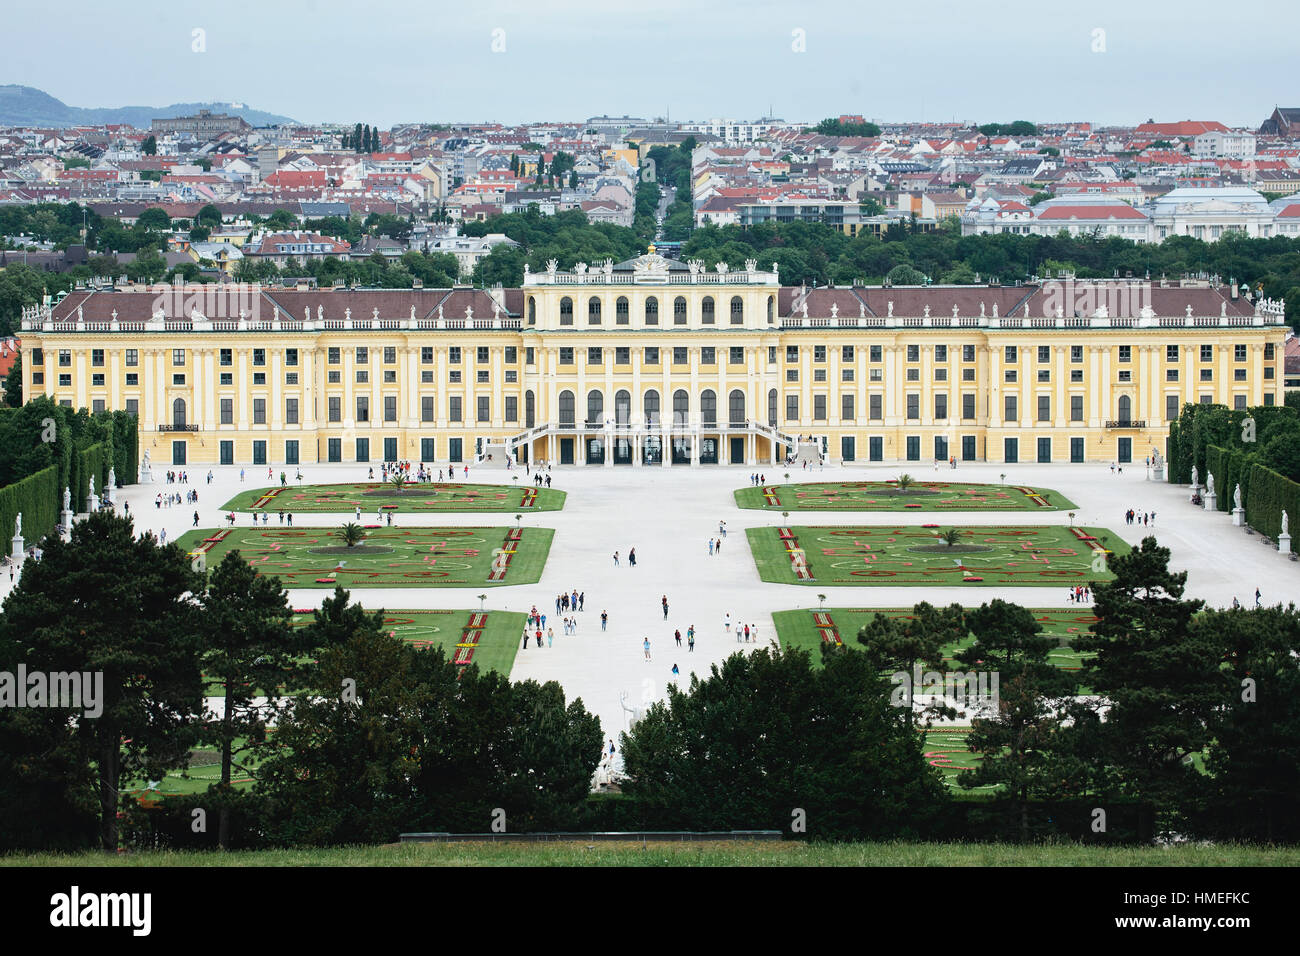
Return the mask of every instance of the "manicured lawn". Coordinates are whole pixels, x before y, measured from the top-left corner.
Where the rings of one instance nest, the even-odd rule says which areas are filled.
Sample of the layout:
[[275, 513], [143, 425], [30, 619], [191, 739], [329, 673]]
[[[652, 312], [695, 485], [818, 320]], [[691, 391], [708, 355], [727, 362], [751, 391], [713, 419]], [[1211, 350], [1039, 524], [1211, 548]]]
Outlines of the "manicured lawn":
[[[1116, 534], [1105, 529], [1050, 526], [987, 526], [960, 528], [963, 534], [954, 552], [936, 539], [948, 526], [881, 526], [877, 527], [791, 526], [748, 528], [749, 541], [761, 578], [767, 582], [820, 586], [918, 585], [1035, 586], [1066, 587], [1114, 578], [1109, 570], [1094, 568], [1094, 559], [1108, 548], [1123, 555], [1129, 548]], [[799, 577], [792, 565], [792, 554], [801, 548], [806, 556], [807, 573]]]
[[[384, 623], [394, 636], [418, 648], [441, 647], [449, 659], [456, 659], [459, 652], [466, 663], [474, 663], [482, 670], [495, 670], [508, 677], [521, 644], [525, 613], [490, 610], [484, 613], [468, 610], [423, 610], [384, 610]], [[313, 620], [313, 614], [308, 612], [295, 614], [294, 626], [305, 626]]]
[[470, 512], [530, 512], [562, 510], [567, 493], [558, 490], [543, 488], [522, 481], [518, 484], [495, 485], [452, 482], [412, 483], [399, 495], [389, 483], [369, 482], [260, 488], [240, 493], [223, 506], [223, 511], [248, 512], [288, 512], [296, 514], [314, 512], [353, 512], [360, 506], [363, 517], [372, 516], [381, 509], [407, 513]]
[[1056, 491], [1025, 486], [982, 484], [917, 479], [904, 492], [900, 492], [895, 482], [815, 482], [759, 486], [737, 489], [734, 494], [739, 508], [779, 511], [1056, 511], [1076, 509], [1076, 505]]
[[[177, 543], [193, 555], [203, 554], [208, 569], [214, 566], [230, 551], [237, 549], [261, 575], [279, 577], [286, 588], [333, 588], [337, 582], [346, 588], [493, 586], [536, 583], [540, 577], [554, 533], [552, 529], [495, 527], [409, 528], [367, 525], [365, 539], [355, 548], [347, 550], [333, 534], [336, 528], [283, 527], [212, 529], [189, 531]], [[503, 549], [510, 555], [508, 567], [500, 580], [490, 580], [495, 551]]]
[[116, 855], [93, 851], [70, 854], [11, 854], [0, 856], [0, 866], [136, 867], [213, 866], [249, 867], [356, 866], [553, 866], [680, 867], [684, 866], [815, 867], [911, 866], [1004, 867], [1109, 867], [1300, 866], [1300, 847], [1271, 847], [1230, 844], [1203, 845], [1190, 843], [1156, 846], [1101, 846], [1074, 844], [936, 843], [902, 842], [821, 844], [791, 841], [769, 842], [654, 843], [644, 847], [640, 841], [592, 844], [580, 839], [566, 842], [410, 844], [312, 849], [219, 852], [135, 851]]

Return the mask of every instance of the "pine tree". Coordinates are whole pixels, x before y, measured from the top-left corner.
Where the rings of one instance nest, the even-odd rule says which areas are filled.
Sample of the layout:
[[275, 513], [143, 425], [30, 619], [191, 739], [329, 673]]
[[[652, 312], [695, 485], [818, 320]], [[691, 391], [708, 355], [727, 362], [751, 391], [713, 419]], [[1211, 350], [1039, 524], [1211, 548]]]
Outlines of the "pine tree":
[[353, 134], [351, 140], [351, 146], [354, 151], [360, 152], [364, 149], [363, 134], [363, 129], [362, 124], [358, 122], [355, 125]]

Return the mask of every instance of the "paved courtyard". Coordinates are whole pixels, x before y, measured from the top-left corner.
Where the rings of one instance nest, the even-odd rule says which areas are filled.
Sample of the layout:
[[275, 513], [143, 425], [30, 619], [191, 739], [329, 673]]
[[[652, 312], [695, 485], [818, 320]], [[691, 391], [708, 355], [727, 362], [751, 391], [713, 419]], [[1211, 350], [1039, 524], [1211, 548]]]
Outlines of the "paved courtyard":
[[[781, 515], [736, 508], [732, 492], [748, 483], [749, 469], [739, 466], [648, 468], [554, 467], [552, 487], [569, 492], [564, 510], [524, 515], [523, 526], [555, 528], [554, 542], [539, 584], [501, 587], [354, 589], [353, 596], [371, 608], [478, 608], [477, 594], [487, 593], [487, 608], [523, 612], [536, 605], [556, 631], [554, 646], [517, 652], [512, 679], [556, 680], [600, 717], [608, 737], [626, 728], [628, 719], [619, 695], [626, 693], [628, 706], [640, 708], [664, 696], [676, 662], [684, 684], [736, 650], [758, 647], [736, 643], [734, 623], [757, 625], [761, 644], [775, 637], [772, 612], [817, 605], [817, 587], [761, 583], [747, 543], [745, 528], [779, 524]], [[948, 480], [996, 482], [1005, 471], [1008, 482], [1053, 488], [1078, 504], [1075, 523], [1109, 529], [1131, 545], [1151, 533], [1172, 550], [1174, 568], [1189, 571], [1189, 593], [1217, 606], [1252, 603], [1257, 586], [1265, 603], [1285, 602], [1300, 595], [1300, 566], [1231, 524], [1229, 516], [1191, 506], [1186, 488], [1148, 481], [1140, 462], [1113, 476], [1108, 464], [962, 464], [957, 470], [937, 469]], [[206, 469], [194, 468], [189, 486], [166, 486], [159, 466], [153, 483], [118, 490], [141, 527], [176, 539], [191, 527], [197, 509], [201, 527], [223, 526], [220, 506], [239, 491], [267, 485], [265, 474], [250, 466], [241, 487], [239, 466], [213, 468], [214, 482], [206, 485]], [[827, 606], [900, 607], [920, 602], [978, 604], [998, 596], [1031, 607], [1068, 607], [1066, 587], [838, 587], [829, 592]], [[910, 514], [909, 521], [964, 525], [1069, 524], [1067, 512]], [[901, 471], [930, 477], [930, 465], [896, 463], [793, 472], [791, 480], [888, 480]], [[895, 525], [898, 512], [819, 512], [790, 517], [817, 524]], [[576, 589], [587, 596], [576, 635], [564, 635], [553, 613], [557, 594]], [[366, 465], [304, 466], [304, 483], [358, 481], [366, 478]], [[402, 526], [482, 525], [483, 514], [399, 515]], [[159, 492], [199, 489], [199, 505], [155, 509], [154, 499]], [[352, 513], [295, 515], [295, 527], [338, 526]], [[1158, 513], [1154, 527], [1125, 526], [1122, 513], [1128, 508]], [[317, 606], [325, 593], [317, 588], [290, 591], [293, 607]], [[509, 483], [510, 472], [470, 467], [469, 481]], [[674, 646], [673, 630], [696, 627], [695, 653]], [[709, 555], [708, 541], [717, 537], [719, 520], [728, 525], [720, 555]], [[644, 660], [642, 640], [651, 639], [652, 661]], [[601, 632], [600, 611], [609, 611], [609, 630]], [[670, 602], [666, 621], [660, 603], [665, 594]], [[239, 515], [237, 525], [252, 525], [248, 515]], [[723, 630], [730, 613], [734, 631]], [[636, 567], [626, 560], [635, 547]], [[774, 468], [768, 481], [783, 480]], [[10, 588], [6, 574], [0, 593]]]

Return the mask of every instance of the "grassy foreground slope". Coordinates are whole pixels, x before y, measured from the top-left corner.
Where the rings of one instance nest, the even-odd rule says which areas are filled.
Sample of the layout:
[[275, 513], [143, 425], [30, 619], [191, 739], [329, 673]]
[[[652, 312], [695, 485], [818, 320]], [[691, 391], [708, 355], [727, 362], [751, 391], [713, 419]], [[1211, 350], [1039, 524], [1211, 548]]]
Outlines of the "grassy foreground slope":
[[144, 866], [430, 866], [928, 866], [1175, 866], [1179, 867], [1240, 866], [1294, 867], [1300, 865], [1300, 847], [1275, 848], [1235, 845], [1206, 846], [1110, 847], [1069, 844], [1043, 845], [905, 843], [867, 843], [816, 845], [799, 842], [705, 843], [607, 843], [566, 842], [562, 843], [427, 844], [217, 853], [174, 853], [151, 851], [108, 856], [99, 853], [0, 855], [0, 866]]

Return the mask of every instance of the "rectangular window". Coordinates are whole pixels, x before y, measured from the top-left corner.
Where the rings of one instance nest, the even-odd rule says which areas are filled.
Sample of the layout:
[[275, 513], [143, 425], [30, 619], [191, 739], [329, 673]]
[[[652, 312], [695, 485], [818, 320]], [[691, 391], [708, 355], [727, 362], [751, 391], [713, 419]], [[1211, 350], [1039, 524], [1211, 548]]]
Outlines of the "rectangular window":
[[850, 422], [854, 420], [854, 395], [850, 393], [841, 395], [841, 419], [846, 422]]
[[1271, 342], [1265, 344], [1263, 357], [1265, 361], [1270, 361], [1274, 359], [1275, 349], [1275, 344]]
[[786, 369], [786, 382], [797, 382], [798, 380], [799, 370], [796, 368]]
[[328, 422], [333, 423], [337, 423], [341, 421], [341, 396], [331, 396], [327, 398], [328, 412]]
[[172, 349], [172, 362], [173, 366], [184, 366], [186, 362], [185, 354], [186, 354], [184, 349]]
[[948, 362], [947, 345], [936, 345], [934, 349], [934, 359], [936, 363], [944, 363]]
[[507, 346], [504, 350], [504, 362], [508, 365], [514, 365], [518, 363], [518, 349], [514, 346]]
[[448, 352], [448, 360], [449, 364], [460, 364], [461, 360], [461, 347], [449, 347]]
[[1179, 417], [1180, 411], [1180, 396], [1174, 394], [1166, 395], [1166, 404], [1165, 417], [1167, 421], [1174, 421]]
[[266, 424], [266, 398], [253, 398], [253, 424]]
[[1071, 383], [1081, 383], [1083, 380], [1083, 369], [1070, 369], [1070, 379]]
[[1018, 354], [1016, 346], [1004, 346], [1004, 361], [1008, 364], [1015, 364], [1018, 360]]
[[1013, 368], [1004, 369], [1004, 382], [1013, 383], [1017, 381], [1017, 369]]
[[[72, 383], [72, 376], [69, 374], [60, 374], [58, 383], [60, 387], [70, 387]], [[70, 407], [70, 401], [68, 401], [68, 407]]]
[[[357, 369], [355, 373], [355, 378], [357, 383], [368, 383], [368, 369]], [[255, 384], [258, 384], [255, 377]]]
[[1049, 422], [1051, 418], [1051, 397], [1047, 395], [1039, 395], [1037, 402], [1037, 421], [1042, 422]]
[[745, 365], [744, 347], [729, 347], [728, 363], [732, 365]]
[[869, 361], [873, 363], [877, 363], [882, 361], [882, 346], [878, 345], [871, 345], [869, 348]]
[[674, 347], [672, 356], [673, 360], [673, 365], [685, 365], [689, 363], [688, 354], [688, 349], [685, 347]]
[[656, 347], [647, 347], [645, 350], [645, 356], [644, 361], [646, 365], [660, 365], [660, 350]]
[[94, 399], [92, 402], [92, 412], [103, 412], [105, 409], [105, 400], [101, 399]]
[[906, 369], [906, 381], [913, 382], [919, 381], [920, 377], [920, 369], [915, 367]]
[[1247, 396], [1243, 395], [1236, 395], [1234, 398], [1234, 410], [1243, 411], [1247, 409]]
[[968, 344], [962, 346], [962, 362], [975, 362], [975, 346]]
[[459, 396], [451, 396], [449, 399], [449, 421], [454, 422], [462, 422], [462, 398]]
[[1037, 381], [1045, 383], [1050, 381], [1050, 368], [1044, 368], [1037, 371]]
[[358, 423], [369, 422], [369, 400], [368, 396], [358, 396], [356, 399], [356, 420]]
[[1200, 345], [1200, 360], [1203, 362], [1208, 362], [1213, 360], [1213, 345]]
[[356, 462], [369, 462], [369, 438], [355, 438]]
[[906, 345], [906, 361], [910, 363], [919, 361], [919, 345]]
[[296, 367], [299, 363], [299, 350], [295, 348], [291, 348], [285, 350], [285, 363], [287, 367]]
[[476, 420], [480, 423], [485, 423], [490, 421], [490, 396], [478, 396], [476, 410], [477, 416]]
[[434, 422], [434, 404], [435, 400], [433, 396], [421, 396], [421, 422]]
[[1246, 361], [1247, 357], [1247, 346], [1244, 344], [1236, 344], [1234, 347], [1234, 360], [1238, 362]]
[[1247, 380], [1247, 369], [1243, 368], [1234, 369], [1234, 381], [1243, 382]]
[[702, 347], [700, 351], [701, 356], [700, 361], [701, 365], [716, 365], [716, 349], [713, 347]]
[[527, 347], [525, 350], [525, 363], [527, 366], [531, 366], [535, 365], [535, 351], [534, 347]]
[[1050, 354], [1051, 350], [1050, 346], [1037, 346], [1037, 361], [1040, 363], [1046, 363], [1050, 362], [1051, 355]]
[[296, 398], [287, 398], [285, 406], [285, 420], [286, 424], [298, 424], [298, 414], [299, 400]]
[[476, 372], [476, 382], [479, 384], [487, 384], [490, 380], [490, 372], [486, 370], [480, 370]]
[[[139, 365], [138, 356], [138, 350], [134, 349], [127, 349], [125, 352], [125, 365], [128, 367], [135, 367]], [[228, 357], [232, 350], [224, 349], [223, 354]], [[225, 361], [221, 364], [230, 365], [230, 361]]]
[[341, 438], [329, 438], [327, 441], [327, 454], [329, 462], [342, 462], [341, 443]]
[[[125, 380], [125, 384], [128, 386], [138, 386], [138, 373], [126, 373]], [[34, 380], [38, 385], [42, 382], [35, 377], [39, 375], [43, 380], [43, 374], [38, 372], [34, 374]]]
[[786, 421], [799, 421], [799, 398], [797, 394], [788, 394], [786, 397]]
[[518, 396], [505, 396], [505, 421], [509, 423], [518, 423]]
[[186, 377], [184, 373], [178, 373], [172, 375], [172, 384], [175, 386], [181, 386], [185, 385]]
[[883, 396], [879, 394], [871, 394], [869, 397], [869, 420], [878, 421], [883, 419]]
[[396, 361], [396, 351], [395, 347], [383, 347], [383, 362], [386, 364], [394, 364]]
[[1121, 345], [1118, 349], [1118, 361], [1121, 363], [1127, 363], [1131, 362], [1131, 346], [1125, 345]]
[[972, 420], [976, 418], [976, 397], [974, 393], [963, 393], [962, 398], [962, 416], [963, 420]]
[[841, 361], [845, 363], [854, 362], [854, 346], [850, 345], [841, 346]]
[[91, 363], [92, 367], [104, 367], [104, 349], [91, 349]]
[[[42, 366], [44, 363], [43, 348], [35, 348], [31, 350], [31, 356], [30, 361], [33, 366]], [[126, 350], [130, 353], [136, 350]], [[135, 364], [129, 362], [127, 364]]]
[[359, 365], [368, 364], [368, 347], [355, 347], [355, 363]]
[[327, 351], [327, 364], [336, 365], [341, 363], [341, 350], [337, 347], [330, 347]]
[[1013, 395], [1008, 395], [1004, 397], [1004, 420], [1009, 422], [1018, 421], [1018, 413], [1017, 396]]
[[786, 346], [786, 363], [797, 363], [799, 359], [799, 346]]
[[297, 386], [299, 383], [298, 373], [294, 372], [286, 373], [285, 385]]
[[1202, 368], [1200, 371], [1200, 381], [1213, 381], [1213, 368]]
[[1175, 382], [1179, 381], [1179, 369], [1175, 367], [1166, 369], [1166, 381], [1171, 382]]
[[384, 406], [384, 422], [395, 422], [397, 419], [397, 396], [383, 396]]
[[263, 348], [254, 348], [252, 351], [252, 364], [256, 367], [264, 367], [266, 364], [266, 350]]
[[222, 398], [220, 401], [220, 424], [225, 425], [233, 424], [233, 399], [229, 398]]
[[1071, 407], [1070, 420], [1073, 422], [1082, 422], [1084, 419], [1084, 398], [1080, 395], [1072, 395], [1070, 398], [1070, 409]]
[[1166, 345], [1166, 361], [1173, 362], [1177, 362], [1179, 359], [1179, 345]]
[[128, 414], [133, 415], [138, 417], [139, 399], [127, 399], [125, 402], [125, 410]]
[[919, 393], [907, 393], [906, 398], [906, 418], [909, 420], [918, 420], [920, 416], [919, 408], [920, 406], [920, 397]]
[[561, 365], [574, 365], [574, 351], [572, 347], [559, 347], [558, 362]]
[[816, 363], [825, 363], [827, 358], [827, 353], [826, 346], [822, 345], [814, 345], [814, 356], [813, 361]]
[[58, 356], [58, 363], [59, 367], [71, 367], [71, 350], [64, 349], [59, 351]]
[[92, 374], [92, 387], [103, 387], [105, 383], [105, 377], [103, 373]]
[[1075, 345], [1070, 347], [1070, 359], [1072, 363], [1081, 363], [1083, 360], [1083, 347]]
[[937, 420], [946, 420], [948, 416], [948, 407], [947, 409], [948, 397], [946, 394], [936, 394], [934, 397], [934, 418]]
[[615, 347], [615, 365], [630, 365], [630, 348], [625, 346]]
[[827, 421], [826, 409], [827, 405], [826, 399], [826, 395], [823, 394], [813, 395], [813, 419], [816, 421]]
[[490, 347], [480, 346], [476, 348], [476, 360], [478, 364], [487, 364], [490, 360]]
[[433, 347], [421, 347], [420, 354], [420, 358], [421, 364], [433, 364]]

